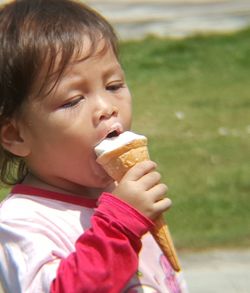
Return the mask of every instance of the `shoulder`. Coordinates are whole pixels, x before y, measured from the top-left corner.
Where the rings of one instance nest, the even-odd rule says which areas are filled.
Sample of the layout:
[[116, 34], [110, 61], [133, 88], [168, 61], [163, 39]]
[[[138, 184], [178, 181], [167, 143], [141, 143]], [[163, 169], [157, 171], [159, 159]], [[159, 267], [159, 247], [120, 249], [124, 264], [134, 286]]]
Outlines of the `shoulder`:
[[90, 224], [90, 218], [93, 213], [93, 209], [86, 209], [80, 206], [74, 205], [64, 202], [41, 197], [33, 195], [20, 194], [16, 193], [11, 193], [0, 205], [0, 233], [22, 233], [22, 231], [28, 231], [31, 233], [43, 233], [47, 235], [47, 232], [53, 233], [59, 235], [71, 235], [73, 239], [79, 236]]
[[39, 218], [43, 215], [50, 215], [53, 210], [53, 215], [56, 210], [60, 210], [65, 209], [63, 202], [58, 202], [43, 198], [40, 198], [35, 196], [22, 194], [10, 193], [6, 198], [0, 205], [0, 223], [6, 221], [13, 220], [30, 219], [30, 220]]
[[32, 211], [33, 210], [29, 207], [34, 204], [24, 196], [19, 196], [15, 194], [10, 194], [1, 202], [0, 207], [0, 222], [5, 221], [12, 218], [17, 218], [23, 215], [23, 216], [27, 217], [28, 213]]

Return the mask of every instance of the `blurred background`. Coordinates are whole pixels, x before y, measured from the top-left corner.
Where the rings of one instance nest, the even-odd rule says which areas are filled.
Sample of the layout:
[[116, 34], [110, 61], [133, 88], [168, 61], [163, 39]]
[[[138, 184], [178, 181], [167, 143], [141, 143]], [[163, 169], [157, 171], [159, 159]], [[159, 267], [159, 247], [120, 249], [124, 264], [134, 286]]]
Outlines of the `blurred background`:
[[[166, 216], [187, 277], [191, 293], [242, 292], [250, 292], [250, 282], [249, 278], [250, 264], [250, 141], [250, 84], [249, 80], [250, 66], [250, 0], [231, 1], [227, 0], [172, 0], [114, 0], [84, 1], [107, 18], [113, 25], [120, 39], [120, 56], [133, 97], [134, 109], [134, 118], [133, 129], [148, 136], [151, 156], [158, 164], [163, 178], [169, 187], [169, 196], [173, 202], [173, 206]], [[1, 189], [1, 196], [3, 199], [8, 189]]]
[[121, 39], [141, 39], [149, 34], [166, 37], [183, 37], [197, 33], [220, 32], [228, 32], [243, 28], [249, 25], [250, 21], [250, 1], [248, 0], [197, 0], [112, 0], [91, 0], [84, 1], [102, 13], [115, 27]]

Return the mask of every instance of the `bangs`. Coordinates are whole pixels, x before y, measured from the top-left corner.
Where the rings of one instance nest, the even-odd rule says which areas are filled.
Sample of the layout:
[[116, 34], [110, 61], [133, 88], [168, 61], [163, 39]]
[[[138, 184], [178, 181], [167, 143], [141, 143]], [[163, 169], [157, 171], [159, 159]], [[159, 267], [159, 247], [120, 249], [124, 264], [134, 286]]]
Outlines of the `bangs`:
[[2, 56], [6, 65], [10, 82], [16, 85], [15, 91], [19, 94], [20, 100], [24, 101], [28, 97], [40, 95], [45, 88], [48, 83], [52, 80], [52, 76], [55, 81], [54, 85], [50, 86], [49, 92], [60, 78], [69, 62], [82, 56], [84, 60], [97, 53], [97, 47], [100, 48], [101, 41], [104, 45], [101, 51], [111, 48], [116, 56], [118, 55], [117, 50], [117, 38], [110, 24], [100, 15], [95, 11], [80, 2], [63, 0], [28, 0], [24, 1], [20, 0], [9, 4], [5, 8], [5, 18], [1, 20], [1, 24], [6, 30], [5, 37], [7, 41], [2, 41], [3, 46], [8, 43], [12, 45], [7, 47], [3, 51], [7, 56]]
[[[68, 5], [66, 12], [63, 8], [62, 14], [57, 4], [61, 2], [56, 0], [55, 15], [50, 7], [42, 11], [40, 17], [33, 18], [30, 22], [25, 22], [24, 25], [28, 25], [29, 28], [22, 30], [30, 33], [30, 29], [34, 28], [32, 39], [30, 38], [28, 47], [33, 56], [34, 63], [33, 84], [37, 83], [41, 84], [36, 89], [35, 95], [38, 96], [46, 89], [46, 95], [53, 89], [62, 75], [65, 69], [70, 62], [75, 62], [84, 60], [96, 54], [102, 54], [110, 47], [118, 58], [117, 45], [117, 39], [112, 27], [107, 23], [105, 19], [94, 11], [88, 8], [80, 9], [76, 6], [84, 6], [79, 3], [69, 2], [65, 1], [65, 5]], [[54, 2], [50, 0], [51, 6]], [[100, 43], [104, 45], [100, 48]], [[41, 72], [43, 77], [40, 78]], [[49, 88], [46, 87], [49, 83]]]
[[75, 41], [72, 37], [68, 39], [61, 38], [45, 45], [43, 42], [44, 49], [38, 52], [37, 65], [39, 69], [34, 77], [33, 88], [31, 92], [33, 97], [38, 97], [42, 98], [50, 94], [62, 77], [68, 65], [80, 62], [86, 60], [91, 57], [105, 54], [107, 50], [112, 49], [117, 57], [116, 52], [111, 43], [110, 40], [101, 35], [100, 31], [94, 31], [92, 30], [87, 32], [85, 31], [74, 32]]

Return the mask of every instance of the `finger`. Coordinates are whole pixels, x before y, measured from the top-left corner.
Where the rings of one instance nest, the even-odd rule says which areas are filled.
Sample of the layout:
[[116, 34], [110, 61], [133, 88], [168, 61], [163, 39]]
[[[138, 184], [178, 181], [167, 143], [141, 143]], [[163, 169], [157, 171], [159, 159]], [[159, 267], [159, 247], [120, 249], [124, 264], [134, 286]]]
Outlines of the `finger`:
[[161, 214], [170, 208], [172, 204], [172, 201], [168, 198], [166, 197], [162, 199], [163, 200], [158, 201], [154, 204], [154, 208], [157, 212], [159, 216]]
[[126, 180], [136, 181], [146, 174], [150, 172], [156, 168], [156, 163], [152, 161], [148, 160], [147, 161], [143, 161], [138, 163], [135, 165], [130, 169], [128, 171], [125, 175], [121, 181]]
[[149, 190], [147, 192], [148, 196], [152, 196], [152, 197], [154, 201], [155, 202], [159, 201], [165, 198], [168, 190], [168, 188], [165, 184], [161, 183], [159, 184], [158, 184], [153, 187]]
[[150, 189], [159, 183], [161, 179], [161, 176], [159, 172], [155, 171], [151, 171], [151, 172], [146, 174], [139, 179], [138, 182], [144, 186], [145, 190], [149, 190]]

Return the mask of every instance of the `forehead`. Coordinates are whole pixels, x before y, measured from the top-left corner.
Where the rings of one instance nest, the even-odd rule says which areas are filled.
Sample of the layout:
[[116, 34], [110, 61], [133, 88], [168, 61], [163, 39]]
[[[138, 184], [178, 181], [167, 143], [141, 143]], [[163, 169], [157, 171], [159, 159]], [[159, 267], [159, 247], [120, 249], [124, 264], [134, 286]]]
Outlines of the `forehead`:
[[98, 44], [97, 42], [93, 43], [89, 37], [85, 37], [82, 42], [81, 46], [76, 47], [70, 55], [66, 53], [62, 48], [57, 48], [56, 53], [52, 52], [49, 52], [46, 57], [42, 67], [34, 84], [33, 91], [33, 97], [40, 98], [46, 97], [70, 71], [74, 65], [81, 63], [88, 63], [92, 61], [94, 62], [107, 55], [107, 52], [111, 56], [118, 62], [117, 57], [110, 42], [100, 37]]

